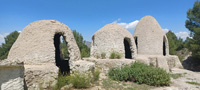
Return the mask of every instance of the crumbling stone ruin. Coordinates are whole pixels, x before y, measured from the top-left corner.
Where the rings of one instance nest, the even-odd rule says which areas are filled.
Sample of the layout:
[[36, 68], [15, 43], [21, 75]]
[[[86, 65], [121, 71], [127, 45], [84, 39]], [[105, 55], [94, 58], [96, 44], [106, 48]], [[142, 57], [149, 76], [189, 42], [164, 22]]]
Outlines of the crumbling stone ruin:
[[[182, 66], [177, 56], [169, 55], [169, 51], [168, 40], [164, 32], [160, 26], [156, 19], [151, 16], [144, 16], [139, 22], [136, 27], [133, 36], [124, 28], [115, 23], [108, 24], [96, 32], [92, 37], [91, 49], [90, 56], [92, 57], [81, 60], [80, 52], [73, 35], [72, 31], [69, 27], [62, 23], [55, 20], [43, 20], [34, 22], [25, 27], [12, 47], [8, 55], [8, 59], [0, 61], [0, 76], [4, 78], [0, 80], [0, 86], [1, 90], [11, 90], [15, 89], [20, 90], [28, 89], [33, 90], [38, 89], [41, 87], [45, 89], [49, 85], [53, 86], [56, 82], [56, 79], [60, 70], [62, 74], [63, 73], [69, 73], [77, 70], [83, 73], [88, 72], [93, 73], [96, 66], [105, 69], [105, 71], [112, 67], [120, 67], [124, 65], [130, 64], [135, 62], [135, 61], [162, 68], [167, 71], [170, 71], [171, 68], [181, 68]], [[67, 43], [68, 50], [70, 59], [69, 57], [68, 60], [64, 58], [60, 50], [60, 37], [62, 37]], [[113, 51], [121, 54], [123, 58], [119, 59], [108, 59]], [[97, 58], [104, 53], [106, 57], [103, 59]]]

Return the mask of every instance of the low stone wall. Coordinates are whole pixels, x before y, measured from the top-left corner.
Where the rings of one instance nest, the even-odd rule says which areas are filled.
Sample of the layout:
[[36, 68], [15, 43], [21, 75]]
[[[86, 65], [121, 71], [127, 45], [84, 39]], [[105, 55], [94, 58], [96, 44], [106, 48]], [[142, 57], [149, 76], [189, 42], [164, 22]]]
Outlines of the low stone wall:
[[158, 67], [162, 68], [168, 72], [173, 68], [183, 68], [181, 63], [180, 62], [178, 57], [174, 55], [160, 56], [162, 55], [137, 55], [137, 57], [135, 57], [135, 60], [142, 63], [156, 67]]
[[23, 63], [12, 63], [7, 60], [4, 60], [0, 62], [0, 90], [25, 90], [24, 85], [25, 87], [24, 82], [24, 68]]
[[127, 65], [129, 65], [135, 62], [135, 60], [133, 59], [102, 59], [88, 58], [84, 58], [84, 60], [92, 62], [94, 62], [96, 67], [100, 67], [101, 68], [106, 72], [110, 71], [109, 70], [109, 68], [116, 67], [121, 67]]
[[[47, 64], [31, 65], [24, 65], [25, 69], [25, 76], [24, 74], [25, 81], [29, 90], [40, 90], [40, 88], [45, 89], [43, 90], [48, 90], [56, 85], [57, 80], [59, 72], [59, 68], [54, 64], [56, 63], [45, 63]], [[74, 61], [70, 62], [70, 67], [71, 71], [69, 72], [78, 71], [82, 73], [93, 73], [94, 71], [95, 65], [94, 63], [81, 60], [77, 60], [79, 61]]]

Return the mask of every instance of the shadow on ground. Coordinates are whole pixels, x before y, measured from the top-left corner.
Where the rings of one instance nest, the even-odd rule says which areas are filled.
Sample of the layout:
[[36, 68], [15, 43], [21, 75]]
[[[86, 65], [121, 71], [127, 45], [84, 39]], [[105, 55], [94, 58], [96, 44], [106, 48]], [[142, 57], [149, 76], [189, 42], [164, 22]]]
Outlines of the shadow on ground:
[[185, 60], [183, 60], [182, 64], [184, 68], [185, 69], [197, 72], [200, 72], [200, 61], [198, 60], [192, 60], [192, 57], [190, 56]]

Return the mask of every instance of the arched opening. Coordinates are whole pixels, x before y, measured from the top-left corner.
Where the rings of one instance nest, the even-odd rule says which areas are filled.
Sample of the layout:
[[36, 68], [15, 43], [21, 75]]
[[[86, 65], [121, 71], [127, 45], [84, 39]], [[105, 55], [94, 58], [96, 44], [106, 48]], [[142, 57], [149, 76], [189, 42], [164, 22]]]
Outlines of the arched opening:
[[94, 47], [95, 45], [95, 38], [96, 37], [92, 36], [92, 41]]
[[165, 57], [166, 53], [166, 44], [165, 35], [163, 38], [163, 54]]
[[[69, 58], [64, 57], [63, 50], [61, 53], [61, 51], [63, 47], [61, 47], [61, 44], [63, 44], [64, 42], [61, 43], [61, 36], [62, 36], [63, 41], [65, 41], [65, 39], [62, 35], [61, 33], [57, 33], [56, 35], [55, 33], [54, 39], [55, 53], [56, 66], [60, 68], [59, 69], [60, 73], [65, 74], [63, 75], [68, 74], [69, 74], [70, 70], [69, 63]], [[67, 46], [67, 43], [66, 44]]]
[[138, 38], [136, 37], [134, 37], [136, 46], [137, 52], [138, 50]]
[[125, 37], [124, 41], [124, 45], [125, 53], [125, 58], [132, 59], [132, 55], [129, 42], [130, 40], [131, 39], [127, 40]]

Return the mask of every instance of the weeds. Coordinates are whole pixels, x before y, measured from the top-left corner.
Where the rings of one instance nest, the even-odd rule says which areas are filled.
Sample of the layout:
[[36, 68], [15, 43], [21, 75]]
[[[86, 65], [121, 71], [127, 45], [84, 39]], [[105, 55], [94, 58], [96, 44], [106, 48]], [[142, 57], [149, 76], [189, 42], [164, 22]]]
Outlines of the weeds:
[[122, 56], [123, 55], [115, 51], [111, 51], [113, 52], [111, 53], [109, 58], [112, 59], [121, 59]]

